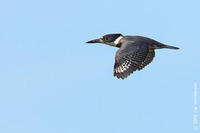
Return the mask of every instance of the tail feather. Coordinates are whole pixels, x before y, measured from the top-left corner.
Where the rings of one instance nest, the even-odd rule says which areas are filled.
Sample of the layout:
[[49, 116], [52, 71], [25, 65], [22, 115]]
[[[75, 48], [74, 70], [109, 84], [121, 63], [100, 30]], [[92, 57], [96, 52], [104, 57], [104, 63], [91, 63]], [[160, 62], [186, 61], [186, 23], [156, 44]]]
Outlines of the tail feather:
[[162, 44], [161, 47], [163, 48], [176, 49], [176, 50], [180, 48], [177, 47], [168, 45]]

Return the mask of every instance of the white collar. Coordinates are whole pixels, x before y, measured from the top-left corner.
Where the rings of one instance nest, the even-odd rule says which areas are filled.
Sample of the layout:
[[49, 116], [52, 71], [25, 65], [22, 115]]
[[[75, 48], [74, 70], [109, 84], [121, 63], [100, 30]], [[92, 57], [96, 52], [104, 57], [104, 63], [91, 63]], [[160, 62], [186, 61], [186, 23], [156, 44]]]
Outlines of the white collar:
[[124, 36], [119, 36], [114, 42], [114, 43], [116, 46], [119, 42], [123, 37]]

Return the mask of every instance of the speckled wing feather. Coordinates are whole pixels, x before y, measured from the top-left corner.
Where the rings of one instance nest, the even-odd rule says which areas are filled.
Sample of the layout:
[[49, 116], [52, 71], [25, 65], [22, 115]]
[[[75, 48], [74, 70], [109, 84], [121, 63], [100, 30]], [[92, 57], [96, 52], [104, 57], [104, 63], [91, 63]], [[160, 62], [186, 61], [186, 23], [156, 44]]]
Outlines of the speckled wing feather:
[[149, 48], [148, 45], [144, 44], [137, 43], [131, 42], [126, 42], [126, 44], [122, 44], [121, 48], [117, 51], [115, 58], [114, 72], [114, 76], [118, 76], [116, 77], [119, 78], [123, 79], [127, 77], [132, 73], [138, 69], [143, 67], [145, 65], [142, 65], [146, 58], [149, 52]]

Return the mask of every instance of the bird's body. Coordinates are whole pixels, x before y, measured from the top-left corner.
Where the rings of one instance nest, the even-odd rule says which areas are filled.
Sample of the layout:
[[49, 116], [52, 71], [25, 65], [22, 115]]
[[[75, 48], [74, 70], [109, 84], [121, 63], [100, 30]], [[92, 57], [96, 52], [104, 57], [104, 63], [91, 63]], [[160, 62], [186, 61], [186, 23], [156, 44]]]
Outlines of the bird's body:
[[138, 36], [124, 36], [121, 34], [108, 34], [101, 37], [101, 38], [89, 41], [86, 43], [103, 43], [107, 44], [111, 46], [114, 46], [119, 48], [117, 52], [116, 52], [114, 68], [114, 76], [118, 76], [116, 77], [119, 78], [123, 79], [127, 77], [132, 73], [137, 70], [141, 70], [142, 69], [152, 61], [155, 55], [155, 49], [167, 48], [172, 49], [179, 49], [179, 48], [172, 46], [166, 45], [152, 39], [146, 37]]

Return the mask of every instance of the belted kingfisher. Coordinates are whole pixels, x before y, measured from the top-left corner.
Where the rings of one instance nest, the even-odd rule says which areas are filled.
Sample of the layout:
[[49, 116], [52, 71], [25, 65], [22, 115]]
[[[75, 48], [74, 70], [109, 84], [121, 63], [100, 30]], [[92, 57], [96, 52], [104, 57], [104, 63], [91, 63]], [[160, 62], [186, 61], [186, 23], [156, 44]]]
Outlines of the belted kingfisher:
[[140, 36], [123, 36], [123, 35], [119, 33], [117, 34], [107, 34], [103, 36], [100, 38], [86, 42], [87, 43], [102, 43], [119, 48], [115, 55], [114, 74], [117, 78], [121, 78], [122, 79], [126, 78], [132, 73], [137, 70], [141, 70], [142, 69], [152, 61], [155, 55], [155, 49], [167, 48], [172, 49], [179, 49], [178, 47], [170, 46], [171, 45], [166, 45], [152, 39], [146, 37]]

